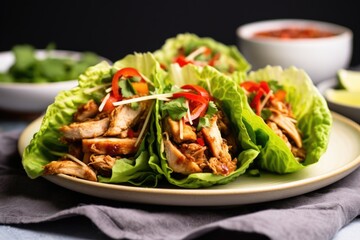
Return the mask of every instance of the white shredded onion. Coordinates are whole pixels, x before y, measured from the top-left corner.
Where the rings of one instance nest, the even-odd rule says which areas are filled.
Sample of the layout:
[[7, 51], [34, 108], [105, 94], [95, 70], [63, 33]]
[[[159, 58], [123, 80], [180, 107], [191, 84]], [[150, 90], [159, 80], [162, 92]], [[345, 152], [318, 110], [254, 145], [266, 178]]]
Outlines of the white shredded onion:
[[188, 61], [194, 60], [196, 56], [197, 56], [205, 52], [206, 50], [207, 49], [203, 46], [199, 48], [194, 51], [188, 55], [185, 59]]
[[173, 96], [173, 93], [166, 93], [164, 94], [157, 94], [144, 96], [130, 99], [123, 100], [118, 102], [114, 102], [113, 105], [116, 106], [132, 103], [137, 102], [149, 100], [153, 99], [162, 98], [169, 98]]
[[181, 118], [179, 121], [179, 136], [182, 141], [183, 138], [183, 121]]
[[152, 110], [154, 106], [154, 101], [151, 105], [145, 120], [139, 135], [136, 142], [135, 143], [135, 147], [137, 146], [142, 138], [142, 137], [144, 134], [148, 124], [150, 117], [152, 113]]
[[260, 108], [260, 113], [269, 99], [273, 94], [273, 92], [271, 89], [268, 94], [267, 94], [262, 102], [261, 101]]
[[65, 154], [64, 157], [66, 157], [80, 165], [87, 167], [87, 165], [83, 162], [74, 156], [70, 154]]
[[98, 112], [102, 112], [102, 111], [107, 101], [110, 97], [110, 93], [108, 93], [104, 98], [101, 104], [100, 105], [98, 110], [100, 111]]
[[192, 122], [191, 116], [189, 104], [188, 100], [186, 100], [187, 114], [189, 120], [189, 124], [192, 125], [193, 125], [193, 120]]

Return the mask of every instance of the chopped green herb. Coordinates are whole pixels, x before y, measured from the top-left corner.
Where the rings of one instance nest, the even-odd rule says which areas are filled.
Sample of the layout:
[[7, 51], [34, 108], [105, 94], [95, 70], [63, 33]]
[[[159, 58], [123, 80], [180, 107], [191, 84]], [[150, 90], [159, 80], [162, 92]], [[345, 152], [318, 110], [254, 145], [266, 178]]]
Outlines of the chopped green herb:
[[164, 104], [162, 108], [163, 111], [166, 111], [173, 120], [179, 120], [184, 116], [185, 116], [187, 112], [187, 108], [186, 103], [185, 105], [186, 100], [184, 97], [180, 97]]
[[262, 109], [261, 114], [261, 116], [264, 120], [265, 122], [272, 114], [272, 113], [270, 109]]
[[199, 130], [200, 132], [201, 128], [210, 126], [210, 119], [218, 110], [214, 102], [213, 101], [209, 101], [208, 107], [205, 116], [200, 118], [199, 121], [197, 128], [198, 132]]
[[119, 82], [119, 85], [121, 89], [121, 93], [124, 98], [128, 98], [136, 94], [136, 90], [133, 87], [131, 83], [128, 79], [124, 80], [120, 80]]
[[267, 82], [269, 83], [268, 84], [270, 88], [273, 92], [275, 92], [281, 89], [283, 89], [283, 87], [280, 83], [279, 85], [279, 82], [275, 80], [271, 80]]

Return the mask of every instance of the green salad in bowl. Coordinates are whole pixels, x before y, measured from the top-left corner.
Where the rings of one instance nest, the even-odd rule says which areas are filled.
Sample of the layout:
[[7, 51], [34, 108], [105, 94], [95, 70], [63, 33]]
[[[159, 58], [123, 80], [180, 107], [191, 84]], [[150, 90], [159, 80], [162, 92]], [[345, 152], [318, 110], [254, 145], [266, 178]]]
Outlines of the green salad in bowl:
[[50, 45], [45, 49], [35, 49], [32, 45], [25, 44], [14, 46], [11, 51], [4, 52], [0, 52], [0, 109], [15, 112], [43, 112], [54, 100], [54, 98], [60, 91], [69, 89], [76, 86], [78, 76], [90, 66], [94, 65], [102, 61], [111, 61], [92, 52], [81, 52], [62, 50], [58, 50]]

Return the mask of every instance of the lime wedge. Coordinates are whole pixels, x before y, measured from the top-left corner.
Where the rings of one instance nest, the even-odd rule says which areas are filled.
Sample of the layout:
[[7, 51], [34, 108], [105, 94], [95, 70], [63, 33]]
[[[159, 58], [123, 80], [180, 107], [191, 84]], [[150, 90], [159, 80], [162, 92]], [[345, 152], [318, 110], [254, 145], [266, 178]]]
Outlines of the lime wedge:
[[325, 95], [326, 99], [333, 102], [347, 105], [355, 107], [360, 107], [360, 91], [356, 92], [351, 92], [346, 90], [328, 89], [327, 91], [326, 89]]
[[340, 69], [337, 74], [339, 82], [340, 87], [352, 92], [360, 92], [360, 71], [354, 71], [350, 70]]

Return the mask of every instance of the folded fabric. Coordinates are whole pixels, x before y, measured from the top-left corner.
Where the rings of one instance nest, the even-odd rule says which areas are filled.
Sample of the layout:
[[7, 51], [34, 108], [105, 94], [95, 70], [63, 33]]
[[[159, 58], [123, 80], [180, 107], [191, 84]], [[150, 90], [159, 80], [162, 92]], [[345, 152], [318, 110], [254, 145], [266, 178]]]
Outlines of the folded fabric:
[[257, 239], [330, 239], [343, 227], [359, 215], [360, 211], [360, 170], [357, 170], [337, 183], [314, 192], [283, 200], [257, 204], [228, 207], [182, 207], [147, 205], [114, 201], [88, 196], [59, 187], [41, 178], [33, 180], [27, 177], [21, 165], [21, 160], [17, 150], [17, 140], [21, 131], [13, 131], [0, 133], [0, 224], [24, 224], [54, 221], [79, 216], [84, 216], [91, 220], [95, 226], [107, 236], [114, 239], [212, 239], [224, 237], [228, 238]]

